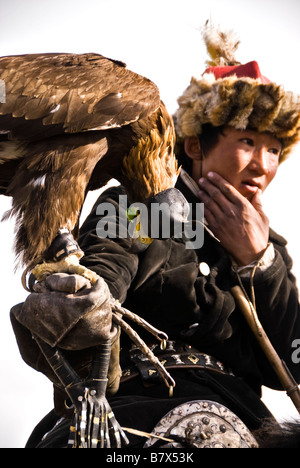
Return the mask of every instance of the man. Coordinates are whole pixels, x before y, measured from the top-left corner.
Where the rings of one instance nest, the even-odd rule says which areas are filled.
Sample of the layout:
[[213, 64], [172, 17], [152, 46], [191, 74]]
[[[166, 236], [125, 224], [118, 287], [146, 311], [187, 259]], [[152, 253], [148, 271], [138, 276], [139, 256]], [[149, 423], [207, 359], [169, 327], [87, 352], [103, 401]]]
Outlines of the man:
[[[23, 357], [29, 364], [46, 373], [55, 385], [55, 409], [33, 433], [27, 446], [58, 447], [67, 445], [71, 413], [64, 406], [68, 396], [57, 382], [52, 371], [31, 342], [31, 334], [23, 326], [27, 315], [26, 326], [30, 330], [30, 317], [36, 317], [37, 305], [43, 299], [49, 308], [49, 314], [41, 319], [40, 338], [67, 350], [73, 367], [82, 371], [88, 362], [90, 349], [104, 338], [90, 323], [102, 314], [107, 336], [113, 336], [114, 343], [109, 402], [120, 425], [133, 430], [167, 435], [181, 446], [255, 446], [250, 432], [259, 428], [264, 420], [272, 417], [260, 399], [262, 385], [282, 390], [278, 379], [247, 326], [231, 292], [233, 285], [241, 284], [255, 305], [259, 317], [270, 339], [296, 380], [300, 383], [300, 368], [291, 360], [293, 340], [300, 336], [298, 293], [291, 270], [292, 263], [285, 248], [286, 241], [270, 229], [259, 198], [275, 176], [278, 166], [299, 139], [300, 100], [262, 76], [257, 63], [237, 64], [223, 51], [219, 57], [223, 64], [214, 63], [199, 80], [194, 79], [179, 100], [175, 121], [178, 138], [178, 157], [183, 167], [176, 186], [190, 203], [194, 220], [199, 202], [205, 204], [205, 230], [203, 248], [188, 249], [182, 238], [156, 239], [140, 253], [133, 250], [130, 238], [99, 238], [96, 227], [102, 217], [97, 214], [97, 207], [107, 202], [117, 211], [112, 221], [117, 223], [126, 208], [119, 204], [122, 187], [110, 189], [100, 196], [92, 212], [81, 229], [80, 244], [85, 254], [82, 263], [95, 271], [103, 278], [94, 291], [81, 282], [63, 300], [69, 309], [81, 293], [99, 305], [86, 309], [93, 314], [81, 312], [78, 320], [67, 319], [53, 304], [59, 288], [49, 277], [48, 286], [53, 292], [31, 294], [22, 308], [12, 309], [12, 320]], [[119, 386], [118, 341], [114, 328], [110, 331], [109, 294], [168, 335], [169, 339], [165, 350], [159, 350], [147, 333], [140, 334], [170, 372], [176, 383], [173, 396], [169, 395], [165, 384], [149, 361], [134, 348], [126, 335], [122, 331], [120, 359], [122, 378]], [[146, 439], [140, 432], [133, 435], [129, 432], [130, 447], [143, 447]], [[152, 436], [147, 445], [156, 446], [157, 442]], [[56, 427], [51, 429], [59, 417], [63, 417]], [[41, 442], [41, 435], [48, 431], [48, 435]], [[210, 36], [205, 39], [211, 50]], [[54, 330], [52, 342], [48, 330]], [[233, 419], [239, 425], [232, 430]], [[96, 300], [101, 291], [102, 300]], [[239, 440], [234, 440], [238, 432]]]

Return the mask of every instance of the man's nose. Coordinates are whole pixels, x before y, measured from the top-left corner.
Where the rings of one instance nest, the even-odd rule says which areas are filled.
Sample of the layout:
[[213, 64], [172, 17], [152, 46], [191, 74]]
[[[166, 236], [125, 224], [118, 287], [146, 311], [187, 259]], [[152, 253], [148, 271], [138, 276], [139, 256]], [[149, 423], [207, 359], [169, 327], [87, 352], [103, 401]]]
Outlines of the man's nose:
[[254, 170], [260, 175], [268, 174], [270, 170], [269, 165], [268, 152], [265, 147], [261, 147], [259, 148], [255, 148], [251, 161], [251, 169]]

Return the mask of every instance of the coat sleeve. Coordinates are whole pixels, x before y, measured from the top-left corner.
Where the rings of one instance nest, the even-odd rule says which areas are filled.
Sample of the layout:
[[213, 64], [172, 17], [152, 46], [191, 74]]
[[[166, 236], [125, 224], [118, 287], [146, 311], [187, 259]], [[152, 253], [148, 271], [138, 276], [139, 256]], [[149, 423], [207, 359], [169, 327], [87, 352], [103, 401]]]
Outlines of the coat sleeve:
[[122, 303], [126, 298], [127, 292], [136, 274], [138, 267], [138, 255], [131, 250], [132, 245], [131, 240], [127, 230], [126, 203], [127, 198], [122, 187], [115, 187], [105, 191], [99, 198], [93, 208], [90, 214], [80, 229], [79, 245], [85, 254], [81, 261], [82, 264], [94, 271], [105, 280], [109, 287], [111, 294]]
[[[138, 263], [138, 257], [130, 251], [130, 240], [126, 237], [119, 239], [100, 238], [97, 234], [97, 224], [102, 217], [96, 214], [99, 203], [105, 203], [112, 208], [105, 221], [109, 223], [118, 223], [119, 211], [118, 206], [118, 196], [122, 193], [121, 189], [111, 189], [101, 196], [83, 226], [80, 241], [85, 254], [81, 262], [99, 274], [106, 282], [112, 294], [121, 301], [125, 299], [127, 291], [136, 272]], [[21, 355], [25, 362], [36, 370], [45, 374], [56, 386], [60, 386], [56, 376], [49, 366], [32, 337], [31, 331], [20, 323], [18, 318], [24, 304], [19, 304], [11, 310], [11, 321]], [[113, 350], [110, 364], [108, 389], [114, 394], [117, 388], [120, 375], [118, 362], [119, 356], [119, 333], [113, 341]], [[90, 347], [83, 350], [66, 352], [71, 364], [77, 369], [78, 365], [84, 374], [91, 361], [92, 357]], [[125, 216], [127, 210], [124, 206]]]
[[[206, 244], [206, 251], [212, 251], [216, 254], [216, 258], [208, 258], [207, 263], [212, 265], [210, 274], [206, 277], [198, 276], [194, 284], [199, 309], [196, 313], [198, 326], [193, 326], [183, 330], [182, 335], [201, 350], [216, 357], [231, 367], [235, 375], [240, 376], [259, 392], [262, 385], [279, 390], [283, 390], [279, 380], [249, 327], [246, 323], [237, 305], [231, 292], [231, 288], [239, 282], [230, 265], [229, 257], [220, 246], [215, 245], [209, 248], [209, 240]], [[296, 381], [300, 383], [300, 320], [298, 292], [295, 279], [292, 273], [292, 261], [286, 249], [286, 242], [280, 237], [272, 233], [270, 240], [274, 244], [275, 252], [275, 258], [272, 264], [265, 270], [257, 271], [253, 280], [257, 312], [263, 327], [278, 354], [285, 362]], [[241, 279], [246, 290], [251, 298], [251, 279], [250, 275]], [[298, 355], [295, 348], [298, 342]]]
[[[272, 265], [264, 272], [256, 272], [253, 283], [255, 292], [257, 313], [262, 325], [270, 340], [280, 357], [287, 365], [296, 381], [300, 383], [300, 360], [295, 359], [294, 344], [300, 337], [300, 316], [298, 291], [295, 278], [292, 273], [292, 261], [286, 249], [286, 243], [283, 238], [271, 231], [270, 240], [273, 241], [275, 249], [275, 259]], [[269, 381], [268, 378], [272, 373], [262, 371], [267, 378], [264, 384], [278, 389], [278, 386], [273, 380]], [[249, 288], [250, 283], [244, 280], [245, 286]], [[262, 360], [260, 364], [264, 365], [265, 360]]]

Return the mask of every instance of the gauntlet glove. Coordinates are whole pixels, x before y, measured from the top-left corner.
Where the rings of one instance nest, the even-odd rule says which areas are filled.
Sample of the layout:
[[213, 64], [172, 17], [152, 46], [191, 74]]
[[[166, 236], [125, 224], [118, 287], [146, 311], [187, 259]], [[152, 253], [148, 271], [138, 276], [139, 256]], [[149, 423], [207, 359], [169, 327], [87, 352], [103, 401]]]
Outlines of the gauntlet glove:
[[14, 306], [11, 310], [11, 320], [13, 328], [22, 357], [29, 366], [44, 374], [55, 384], [55, 405], [57, 414], [64, 415], [64, 401], [66, 397], [56, 376], [49, 366], [32, 336], [37, 336], [53, 347], [58, 346], [67, 350], [67, 356], [76, 371], [83, 376], [87, 374], [93, 358], [93, 347], [112, 339], [112, 348], [108, 374], [108, 393], [112, 395], [118, 390], [121, 373], [119, 362], [120, 343], [118, 327], [112, 324], [112, 316], [110, 302], [110, 292], [104, 280], [100, 278], [92, 288], [90, 282], [81, 276], [61, 273], [49, 276], [45, 281], [34, 286], [35, 291], [28, 296], [25, 302]]
[[113, 338], [117, 331], [112, 325], [112, 313], [110, 303], [110, 291], [104, 280], [100, 277], [93, 287], [87, 279], [77, 275], [71, 275], [63, 273], [59, 273], [48, 276], [45, 281], [34, 286], [35, 291], [28, 296], [22, 307], [15, 310], [14, 314], [17, 321], [52, 347], [57, 346], [67, 350], [76, 351], [95, 346]]

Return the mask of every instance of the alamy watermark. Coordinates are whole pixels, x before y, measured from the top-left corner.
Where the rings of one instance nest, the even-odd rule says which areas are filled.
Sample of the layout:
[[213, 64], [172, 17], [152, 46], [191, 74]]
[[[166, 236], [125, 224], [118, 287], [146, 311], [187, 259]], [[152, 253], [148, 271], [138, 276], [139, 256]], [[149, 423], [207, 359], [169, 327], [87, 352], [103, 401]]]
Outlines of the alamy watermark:
[[295, 339], [292, 343], [292, 348], [296, 348], [295, 349], [292, 354], [291, 359], [294, 364], [299, 364], [300, 362], [300, 339]]
[[186, 249], [198, 249], [203, 246], [204, 238], [204, 206], [201, 202], [196, 205], [192, 220], [192, 209], [191, 204], [185, 204], [175, 203], [171, 205], [167, 203], [152, 203], [148, 206], [142, 203], [134, 203], [128, 207], [127, 195], [119, 195], [118, 214], [114, 204], [107, 202], [99, 203], [95, 213], [101, 217], [97, 223], [96, 230], [98, 238], [128, 238], [128, 236], [134, 239], [138, 238], [165, 239], [172, 237], [184, 240]]
[[6, 101], [6, 86], [4, 81], [0, 79], [0, 103], [5, 103]]

